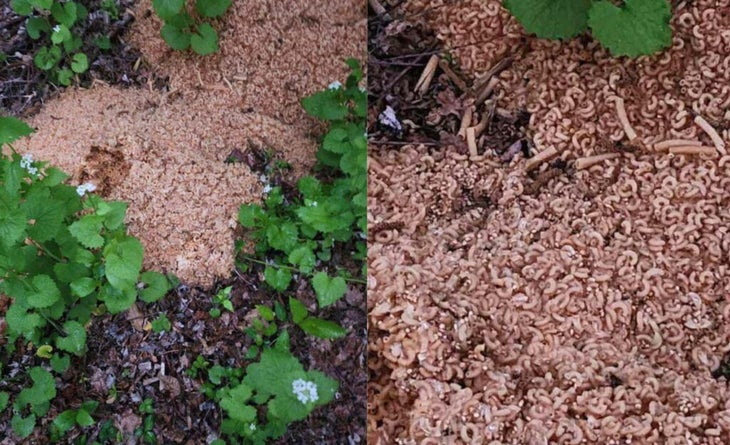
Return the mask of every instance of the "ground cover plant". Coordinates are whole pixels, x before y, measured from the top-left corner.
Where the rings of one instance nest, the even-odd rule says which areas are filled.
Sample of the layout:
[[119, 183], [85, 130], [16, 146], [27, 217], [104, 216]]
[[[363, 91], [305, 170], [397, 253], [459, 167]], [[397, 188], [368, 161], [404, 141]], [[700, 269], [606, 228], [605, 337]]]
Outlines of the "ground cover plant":
[[504, 5], [529, 32], [543, 38], [564, 39], [575, 37], [590, 28], [592, 35], [616, 56], [624, 55], [633, 57], [655, 53], [670, 46], [672, 42], [672, 33], [669, 23], [671, 15], [671, 7], [668, 0], [628, 0], [618, 3], [606, 0], [505, 0]]
[[155, 12], [164, 22], [161, 32], [162, 37], [170, 47], [176, 50], [185, 50], [189, 48], [199, 55], [206, 55], [218, 51], [218, 33], [206, 19], [210, 19], [222, 16], [231, 5], [232, 0], [196, 0], [193, 8], [189, 8], [185, 0], [153, 0], [153, 7]]
[[[4, 117], [0, 119], [0, 141], [11, 153], [0, 158], [0, 293], [10, 298], [5, 317], [4, 345], [0, 353], [6, 360], [16, 353], [33, 352], [36, 357], [29, 369], [2, 380], [0, 391], [0, 412], [12, 408], [11, 428], [18, 437], [25, 438], [32, 433], [38, 419], [46, 415], [56, 394], [54, 374], [61, 374], [69, 368], [73, 357], [83, 357], [87, 350], [87, 327], [94, 316], [108, 312], [113, 314], [127, 310], [138, 300], [150, 303], [161, 299], [172, 286], [167, 276], [154, 271], [141, 272], [143, 249], [139, 241], [127, 233], [124, 221], [127, 205], [117, 201], [106, 201], [92, 193], [95, 187], [89, 183], [74, 187], [64, 183], [68, 176], [59, 170], [15, 152], [12, 142], [31, 133], [32, 129], [16, 118]], [[54, 435], [62, 434], [76, 423], [83, 428], [94, 423], [90, 415], [97, 407], [89, 403], [72, 412], [66, 411], [56, 418]], [[8, 389], [18, 394], [12, 401]]]

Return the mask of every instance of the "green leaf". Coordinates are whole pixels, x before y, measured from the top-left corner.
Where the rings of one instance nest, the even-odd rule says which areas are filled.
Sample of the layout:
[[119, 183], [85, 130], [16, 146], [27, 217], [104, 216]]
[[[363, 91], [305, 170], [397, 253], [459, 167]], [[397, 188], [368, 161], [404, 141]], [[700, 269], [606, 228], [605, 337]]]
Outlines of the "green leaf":
[[179, 28], [168, 23], [166, 23], [161, 30], [161, 36], [172, 49], [179, 50], [186, 50], [190, 46], [191, 34], [189, 31]]
[[298, 324], [301, 329], [312, 336], [325, 339], [334, 339], [342, 337], [347, 334], [347, 330], [335, 323], [331, 321], [313, 317], [309, 317]]
[[169, 281], [165, 275], [154, 271], [147, 271], [140, 276], [140, 282], [145, 283], [145, 288], [140, 291], [140, 299], [145, 302], [150, 303], [157, 301], [165, 295], [171, 289]]
[[244, 384], [241, 384], [229, 390], [225, 396], [220, 399], [220, 406], [227, 412], [229, 417], [240, 422], [249, 423], [256, 419], [256, 410], [247, 404], [252, 394], [251, 388]]
[[30, 237], [36, 241], [40, 242], [44, 242], [54, 238], [64, 223], [65, 211], [63, 203], [53, 200], [47, 187], [43, 187], [27, 193], [25, 201], [21, 206], [24, 210], [29, 221], [34, 219], [34, 223], [28, 226], [27, 230]]
[[216, 385], [220, 385], [224, 376], [225, 378], [226, 372], [225, 368], [219, 365], [215, 365], [208, 370], [208, 378], [210, 382]]
[[219, 16], [223, 15], [233, 2], [230, 0], [196, 0], [196, 9], [201, 16], [210, 18]]
[[34, 383], [30, 388], [23, 389], [18, 396], [18, 402], [21, 407], [30, 404], [34, 412], [38, 415], [44, 415], [47, 410], [47, 406], [48, 401], [53, 399], [56, 395], [55, 381], [51, 373], [40, 367], [37, 366], [30, 369], [29, 374]]
[[343, 297], [347, 288], [345, 280], [341, 277], [335, 277], [331, 278], [324, 272], [319, 272], [312, 277], [312, 282], [317, 298], [320, 307], [327, 307]]
[[573, 38], [587, 29], [588, 16], [593, 0], [504, 0], [504, 5], [523, 26], [528, 33], [533, 33], [542, 38], [559, 39]]
[[33, 11], [33, 7], [29, 0], [11, 0], [11, 7], [18, 15], [25, 16], [31, 15]]
[[348, 107], [342, 103], [338, 90], [327, 90], [318, 92], [308, 97], [302, 98], [302, 104], [305, 110], [312, 116], [325, 120], [339, 120], [344, 118], [348, 115], [349, 111]]
[[82, 53], [78, 53], [73, 56], [71, 64], [71, 68], [74, 72], [79, 74], [83, 73], [87, 71], [89, 66], [88, 61], [86, 54]]
[[115, 230], [122, 226], [128, 206], [127, 203], [119, 201], [113, 201], [111, 202], [100, 202], [97, 208], [96, 214], [104, 217], [103, 223], [106, 228], [110, 230]]
[[36, 356], [43, 358], [50, 359], [52, 356], [53, 347], [50, 345], [41, 345], [43, 346], [39, 346], [36, 352]]
[[4, 391], [0, 391], [0, 413], [1, 413], [7, 408], [9, 399], [9, 395], [8, 393]]
[[56, 26], [53, 30], [51, 37], [52, 42], [57, 45], [62, 43], [67, 40], [71, 39], [72, 35], [69, 29], [66, 25], [61, 24]]
[[273, 224], [267, 227], [266, 232], [267, 239], [269, 244], [272, 248], [280, 250], [284, 252], [290, 252], [298, 242], [298, 229], [295, 223], [289, 222], [285, 222], [285, 223], [278, 225]]
[[66, 371], [70, 365], [70, 356], [63, 354], [65, 355], [54, 354], [50, 361], [51, 366], [54, 371], [60, 374]]
[[43, 321], [39, 315], [34, 313], [29, 313], [27, 309], [18, 304], [12, 304], [8, 309], [5, 316], [9, 331], [20, 334], [28, 338], [32, 337], [34, 330], [43, 325]]
[[671, 16], [671, 8], [668, 0], [625, 0], [623, 7], [618, 7], [606, 0], [594, 2], [589, 14], [588, 23], [591, 27], [593, 36], [609, 49], [614, 56], [628, 56], [633, 57], [655, 53], [670, 46], [672, 42], [672, 33], [669, 23]]
[[24, 211], [19, 208], [7, 208], [10, 206], [3, 206], [2, 197], [0, 197], [0, 243], [6, 247], [10, 247], [25, 237], [27, 223], [27, 219]]
[[78, 356], [82, 355], [86, 348], [86, 342], [87, 334], [85, 329], [81, 324], [73, 320], [69, 320], [63, 326], [63, 330], [66, 332], [67, 336], [57, 338], [56, 343], [58, 348], [67, 352], [72, 353]]
[[138, 239], [132, 237], [128, 237], [120, 242], [114, 241], [107, 246], [104, 250], [106, 262], [105, 275], [111, 285], [115, 288], [122, 291], [129, 289], [134, 289], [142, 266], [143, 252], [143, 248]]
[[50, 10], [52, 6], [54, 0], [30, 0], [30, 4], [37, 9], [42, 10]]
[[34, 129], [29, 126], [24, 122], [14, 117], [0, 117], [0, 145], [11, 143], [21, 138], [29, 135], [33, 133]]
[[68, 55], [79, 50], [83, 45], [83, 41], [80, 36], [76, 35], [77, 34], [72, 34], [71, 38], [63, 42], [63, 48]]
[[72, 80], [73, 76], [73, 71], [67, 68], [61, 68], [63, 69], [58, 70], [57, 74], [58, 82], [62, 85], [67, 86], [71, 85]]
[[108, 50], [112, 48], [111, 40], [110, 40], [108, 36], [103, 35], [94, 39], [93, 42], [99, 49], [104, 50]]
[[172, 326], [169, 320], [166, 315], [167, 314], [162, 313], [156, 319], [151, 322], [151, 327], [153, 332], [157, 333], [166, 332], [170, 330]]
[[113, 314], [128, 310], [136, 300], [137, 294], [133, 284], [130, 286], [123, 289], [119, 289], [112, 287], [109, 283], [100, 288], [99, 294], [99, 299], [104, 302], [109, 312]]
[[84, 427], [89, 427], [95, 424], [93, 417], [85, 410], [79, 409], [76, 415], [76, 423], [83, 428]]
[[61, 435], [65, 434], [69, 430], [74, 427], [76, 420], [76, 411], [70, 409], [62, 412], [53, 420], [53, 424], [58, 430]]
[[321, 182], [317, 179], [311, 176], [304, 176], [297, 182], [297, 186], [298, 190], [302, 193], [303, 197], [310, 200], [314, 200], [318, 199], [322, 192], [322, 186]]
[[305, 374], [301, 363], [289, 353], [271, 349], [263, 349], [259, 362], [251, 364], [247, 367], [247, 374], [242, 381], [260, 396], [264, 397], [277, 394], [291, 394], [291, 381], [297, 378], [304, 378]]
[[93, 249], [103, 246], [104, 242], [104, 238], [100, 234], [103, 223], [103, 217], [99, 215], [91, 214], [82, 217], [70, 225], [68, 229], [72, 236], [84, 246]]
[[36, 66], [42, 70], [46, 71], [50, 70], [60, 61], [61, 57], [61, 49], [57, 46], [50, 47], [43, 47], [38, 51], [34, 57], [34, 62]]
[[239, 213], [239, 221], [243, 227], [248, 228], [253, 228], [257, 226], [257, 220], [261, 218], [264, 214], [263, 210], [260, 205], [254, 204], [245, 204], [240, 206]]
[[81, 298], [83, 298], [89, 295], [96, 290], [97, 282], [93, 279], [89, 277], [82, 277], [75, 280], [70, 283], [70, 288], [73, 294]]
[[265, 281], [274, 289], [281, 292], [285, 291], [288, 287], [290, 283], [291, 279], [291, 272], [287, 269], [282, 268], [273, 266], [266, 266], [264, 273]]
[[34, 290], [29, 293], [28, 298], [28, 304], [33, 307], [38, 308], [48, 308], [61, 298], [61, 294], [54, 280], [49, 275], [37, 275], [31, 280], [32, 286]]
[[297, 265], [302, 272], [306, 274], [311, 273], [314, 267], [316, 262], [316, 258], [311, 248], [307, 245], [298, 247], [291, 251], [288, 257], [288, 261], [293, 265]]
[[350, 149], [350, 145], [348, 141], [348, 132], [342, 128], [333, 128], [325, 135], [322, 146], [325, 150], [340, 154], [344, 153]]
[[54, 19], [59, 23], [69, 28], [73, 26], [76, 21], [77, 17], [77, 4], [72, 1], [65, 2], [67, 3], [54, 2], [51, 8], [51, 12]]
[[47, 33], [51, 31], [51, 27], [46, 19], [41, 17], [32, 17], [28, 19], [26, 26], [26, 30], [28, 34], [31, 38], [35, 40], [39, 39], [42, 33]]
[[272, 321], [276, 318], [275, 317], [274, 311], [270, 308], [266, 306], [262, 305], [256, 305], [255, 307], [263, 319], [267, 321]]
[[316, 384], [318, 388], [318, 394], [319, 398], [316, 404], [320, 406], [331, 402], [334, 398], [338, 388], [338, 382], [335, 380], [318, 371], [309, 371], [307, 374], [308, 379]]
[[153, 8], [159, 17], [165, 21], [170, 18], [176, 15], [180, 12], [184, 5], [185, 1], [183, 0], [153, 0], [152, 2]]
[[32, 414], [24, 419], [20, 414], [16, 413], [11, 420], [11, 426], [16, 435], [17, 435], [21, 438], [26, 438], [32, 433], [35, 426], [36, 416]]
[[290, 309], [292, 313], [292, 317], [295, 324], [299, 324], [309, 316], [308, 311], [306, 307], [302, 302], [295, 298], [291, 297], [290, 296], [289, 301]]
[[190, 43], [193, 51], [200, 55], [206, 55], [218, 51], [218, 35], [214, 28], [209, 23], [204, 23], [198, 26], [197, 33], [193, 34], [190, 39]]

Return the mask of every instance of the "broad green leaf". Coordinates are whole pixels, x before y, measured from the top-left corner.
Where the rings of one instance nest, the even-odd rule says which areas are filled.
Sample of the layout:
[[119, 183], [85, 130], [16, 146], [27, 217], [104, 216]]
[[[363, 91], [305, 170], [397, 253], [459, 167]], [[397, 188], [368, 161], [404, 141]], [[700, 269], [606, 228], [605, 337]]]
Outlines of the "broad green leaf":
[[289, 301], [290, 309], [292, 313], [292, 317], [295, 324], [299, 324], [309, 316], [308, 311], [306, 307], [302, 302], [295, 298], [291, 297], [290, 296]]
[[0, 145], [11, 143], [21, 138], [29, 135], [33, 133], [34, 129], [29, 126], [24, 122], [14, 117], [0, 117]]
[[52, 6], [53, 2], [53, 0], [29, 0], [30, 4], [34, 7], [40, 10], [50, 10]]
[[20, 334], [27, 338], [32, 337], [34, 330], [43, 325], [43, 321], [39, 315], [34, 313], [29, 313], [27, 309], [18, 304], [12, 304], [8, 309], [6, 315], [5, 314], [7, 324], [10, 331]]
[[593, 36], [609, 49], [614, 56], [628, 56], [633, 57], [655, 53], [670, 46], [672, 42], [672, 31], [669, 25], [671, 14], [671, 8], [668, 0], [625, 0], [621, 8], [606, 0], [596, 1], [589, 13], [588, 23], [591, 27]]
[[282, 268], [274, 266], [266, 266], [264, 273], [265, 281], [274, 289], [281, 292], [285, 291], [288, 288], [291, 281], [291, 272], [287, 269]]
[[59, 23], [69, 28], [73, 26], [77, 19], [77, 4], [72, 1], [67, 1], [66, 3], [54, 2], [51, 8], [51, 12], [54, 19]]
[[223, 15], [230, 6], [233, 0], [196, 0], [196, 9], [201, 16], [206, 17], [217, 17]]
[[291, 394], [291, 381], [297, 378], [304, 378], [306, 375], [300, 362], [289, 353], [279, 351], [272, 349], [263, 349], [259, 362], [250, 364], [247, 369], [247, 375], [243, 378], [243, 383], [261, 396], [268, 396], [278, 394]]
[[72, 34], [70, 39], [65, 40], [62, 46], [67, 55], [75, 52], [79, 50], [83, 45], [83, 41], [80, 36], [76, 35], [77, 34]]
[[153, 8], [157, 14], [162, 20], [166, 20], [176, 15], [180, 12], [184, 5], [185, 1], [183, 0], [153, 0], [152, 2]]
[[31, 15], [33, 11], [33, 7], [29, 0], [11, 0], [11, 7], [18, 15], [25, 16]]
[[62, 43], [67, 40], [71, 39], [72, 35], [69, 29], [66, 25], [60, 25], [55, 26], [51, 35], [51, 40], [54, 44], [58, 45]]
[[266, 306], [262, 305], [256, 305], [255, 307], [263, 319], [267, 321], [272, 321], [276, 318], [275, 317], [274, 311], [270, 308]]
[[66, 371], [70, 365], [70, 357], [65, 354], [61, 355], [57, 354], [54, 354], [50, 361], [51, 366], [54, 371], [60, 374]]
[[87, 411], [83, 409], [79, 409], [75, 417], [76, 422], [81, 428], [89, 427], [95, 424], [95, 422], [91, 415]]
[[111, 40], [107, 36], [103, 35], [102, 36], [96, 37], [93, 41], [93, 42], [99, 49], [104, 50], [108, 50], [112, 48]]
[[204, 23], [198, 26], [197, 33], [192, 34], [190, 41], [191, 47], [193, 51], [200, 55], [207, 55], [218, 51], [218, 35], [214, 28], [209, 23]]
[[33, 307], [38, 308], [48, 308], [61, 298], [61, 294], [54, 280], [49, 275], [38, 275], [33, 277], [31, 281], [33, 289], [28, 295], [28, 304]]
[[339, 120], [344, 118], [349, 114], [349, 109], [343, 103], [337, 90], [331, 90], [327, 89], [302, 99], [302, 105], [309, 114], [324, 120]]
[[3, 206], [2, 197], [0, 197], [0, 243], [6, 247], [10, 247], [25, 237], [27, 224], [27, 218], [24, 211], [19, 208], [9, 208], [9, 206]]
[[186, 50], [190, 45], [191, 37], [191, 33], [184, 29], [179, 28], [168, 23], [166, 23], [161, 30], [161, 36], [172, 49], [179, 50]]
[[588, 23], [588, 13], [594, 0], [504, 0], [504, 5], [523, 26], [528, 33], [533, 33], [542, 38], [557, 39], [572, 38], [585, 31]]
[[246, 423], [251, 422], [256, 419], [256, 410], [247, 404], [252, 395], [252, 390], [246, 384], [241, 384], [229, 390], [226, 395], [221, 398], [220, 402], [220, 406], [227, 412], [229, 417], [235, 420]]
[[19, 413], [15, 413], [11, 420], [11, 426], [16, 435], [17, 435], [21, 438], [26, 438], [32, 433], [35, 426], [36, 417], [33, 413], [24, 419]]
[[106, 262], [105, 274], [111, 285], [118, 290], [125, 291], [128, 289], [137, 290], [135, 289], [142, 265], [143, 253], [143, 248], [140, 242], [135, 238], [129, 237], [120, 242], [114, 241], [107, 246], [104, 251]]
[[67, 86], [71, 85], [71, 84], [73, 77], [73, 72], [71, 69], [65, 68], [61, 68], [63, 69], [58, 70], [57, 74], [58, 82], [62, 85]]
[[63, 330], [66, 332], [67, 336], [57, 338], [56, 342], [57, 348], [76, 355], [80, 355], [85, 351], [87, 334], [85, 329], [81, 324], [73, 320], [69, 320], [63, 326]]
[[44, 415], [43, 407], [48, 401], [53, 399], [56, 395], [56, 388], [54, 379], [51, 373], [40, 367], [37, 366], [30, 369], [29, 374], [34, 384], [29, 388], [23, 389], [18, 396], [18, 402], [21, 407], [30, 404], [34, 412], [38, 415]]
[[60, 48], [57, 46], [49, 47], [44, 47], [40, 48], [34, 57], [34, 62], [36, 66], [42, 70], [47, 71], [51, 70], [60, 60], [62, 56]]
[[99, 299], [102, 300], [110, 313], [115, 314], [129, 309], [135, 301], [137, 296], [137, 292], [133, 285], [120, 290], [108, 284], [101, 287], [99, 293]]
[[254, 204], [245, 204], [240, 207], [239, 212], [239, 221], [242, 226], [246, 228], [254, 228], [257, 224], [257, 220], [263, 216], [263, 210], [260, 205]]
[[335, 380], [318, 371], [309, 371], [307, 374], [309, 380], [314, 382], [317, 386], [319, 399], [316, 403], [316, 405], [321, 406], [331, 402], [334, 398], [338, 388], [338, 382]]
[[317, 179], [311, 176], [304, 176], [297, 182], [297, 186], [298, 190], [302, 193], [303, 197], [310, 200], [314, 200], [318, 199], [322, 192], [322, 186], [321, 182]]
[[9, 399], [9, 395], [8, 393], [4, 391], [0, 391], [0, 413], [2, 413], [7, 407]]
[[76, 411], [70, 409], [64, 411], [57, 416], [53, 421], [53, 425], [58, 429], [61, 435], [65, 434], [69, 430], [75, 426], [76, 418]]
[[312, 282], [317, 298], [320, 307], [327, 307], [343, 297], [347, 288], [345, 280], [341, 277], [335, 277], [331, 278], [324, 272], [318, 272], [312, 277]]
[[116, 201], [110, 202], [101, 202], [98, 207], [96, 213], [104, 217], [103, 225], [110, 230], [115, 230], [123, 225], [128, 205], [126, 202]]
[[351, 149], [348, 139], [348, 132], [343, 128], [333, 128], [325, 135], [322, 146], [325, 150], [340, 154], [344, 153]]
[[273, 224], [267, 227], [266, 231], [267, 241], [272, 248], [280, 250], [284, 252], [290, 252], [295, 247], [299, 240], [298, 237], [298, 230], [296, 224], [290, 222], [286, 222], [277, 226]]
[[67, 283], [71, 283], [81, 278], [90, 276], [89, 268], [81, 264], [74, 262], [64, 262], [62, 263], [56, 263], [53, 268], [55, 276], [60, 282]]
[[347, 330], [334, 322], [314, 317], [309, 317], [298, 324], [301, 329], [312, 336], [325, 339], [334, 339], [346, 336]]
[[93, 249], [101, 247], [104, 243], [104, 239], [100, 234], [103, 223], [103, 217], [99, 215], [91, 214], [82, 217], [70, 225], [68, 229], [75, 239], [80, 242], [83, 246]]
[[28, 34], [32, 39], [36, 40], [40, 38], [42, 33], [47, 33], [51, 31], [51, 27], [46, 19], [41, 17], [32, 17], [27, 20], [26, 29]]
[[74, 72], [79, 74], [83, 73], [87, 71], [89, 66], [88, 61], [86, 54], [82, 53], [78, 53], [73, 56], [71, 64], [71, 68]]
[[75, 280], [70, 283], [70, 288], [73, 294], [81, 298], [83, 298], [89, 295], [96, 290], [97, 284], [96, 280], [89, 277], [83, 277]]
[[220, 385], [222, 381], [226, 374], [225, 368], [219, 365], [213, 365], [208, 371], [208, 378], [210, 382], [216, 385]]
[[39, 346], [36, 352], [36, 356], [43, 358], [49, 359], [52, 357], [53, 347], [50, 345], [41, 345], [43, 346]]
[[140, 275], [140, 282], [144, 283], [145, 287], [140, 292], [140, 299], [145, 302], [150, 303], [157, 301], [165, 295], [171, 289], [169, 281], [165, 275], [154, 271], [147, 271]]
[[288, 257], [288, 262], [294, 265], [297, 265], [302, 272], [306, 274], [310, 273], [313, 269], [316, 262], [316, 258], [311, 248], [307, 245], [298, 247], [291, 251]]

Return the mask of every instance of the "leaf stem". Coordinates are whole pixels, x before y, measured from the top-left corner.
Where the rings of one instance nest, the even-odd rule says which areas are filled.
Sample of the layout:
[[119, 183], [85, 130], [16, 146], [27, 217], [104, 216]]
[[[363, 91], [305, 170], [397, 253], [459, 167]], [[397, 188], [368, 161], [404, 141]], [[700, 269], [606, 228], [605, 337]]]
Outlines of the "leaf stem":
[[[250, 262], [266, 266], [272, 266], [297, 272], [301, 274], [305, 274], [304, 272], [297, 268], [276, 263], [272, 264], [243, 254], [242, 258]], [[353, 278], [348, 278], [342, 277], [345, 281], [358, 284], [366, 284], [368, 283], [364, 280]]]
[[47, 255], [56, 261], [60, 263], [66, 262], [48, 250], [43, 244], [39, 243], [34, 240], [30, 239], [33, 245], [42, 251]]

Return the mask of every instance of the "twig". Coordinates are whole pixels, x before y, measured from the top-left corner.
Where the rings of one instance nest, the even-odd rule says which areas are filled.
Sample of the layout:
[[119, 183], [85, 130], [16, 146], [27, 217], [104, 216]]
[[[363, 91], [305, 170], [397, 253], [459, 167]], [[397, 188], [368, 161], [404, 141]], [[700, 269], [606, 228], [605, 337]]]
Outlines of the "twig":
[[558, 151], [554, 146], [550, 146], [550, 147], [531, 158], [527, 160], [525, 166], [525, 170], [529, 171], [537, 167], [542, 163], [547, 162], [551, 160], [558, 155]]
[[701, 115], [697, 115], [694, 120], [695, 123], [710, 137], [718, 152], [725, 156], [727, 153], [724, 142], [717, 132]]
[[618, 153], [607, 153], [605, 154], [595, 155], [577, 159], [574, 165], [577, 170], [580, 170], [588, 168], [594, 165], [608, 160], [617, 158], [622, 155]]
[[684, 154], [688, 155], [701, 154], [714, 155], [718, 153], [717, 147], [711, 146], [704, 146], [688, 145], [683, 146], [674, 146], [669, 148], [669, 153], [674, 154]]
[[628, 119], [624, 104], [624, 100], [618, 96], [616, 99], [616, 108], [619, 120], [622, 126], [625, 133], [630, 141], [633, 141], [637, 137], [636, 133], [630, 123]]
[[392, 17], [388, 14], [386, 10], [378, 0], [368, 0], [371, 7], [376, 14], [376, 15], [380, 17], [384, 20], [389, 22], [392, 21]]
[[471, 156], [477, 156], [478, 154], [476, 142], [475, 132], [473, 127], [466, 128], [466, 138], [469, 150]]
[[702, 146], [701, 142], [681, 139], [670, 139], [672, 140], [667, 140], [659, 142], [653, 145], [653, 149], [656, 151], [663, 151], [669, 148], [679, 146]]
[[451, 68], [446, 60], [440, 60], [439, 65], [441, 69], [449, 78], [455, 85], [458, 88], [465, 93], [467, 90], [467, 86], [463, 79], [454, 72]]
[[472, 120], [474, 111], [472, 105], [466, 108], [462, 117], [460, 128], [458, 132], [458, 135], [463, 138], [466, 138], [466, 132], [467, 128], [471, 125]]
[[439, 59], [438, 55], [432, 55], [429, 60], [416, 85], [413, 91], [422, 95], [426, 93], [432, 81], [435, 74]]
[[475, 104], [478, 105], [482, 104], [492, 93], [499, 82], [499, 78], [493, 76], [484, 86], [483, 84], [483, 89], [478, 90], [478, 94], [476, 95]]

